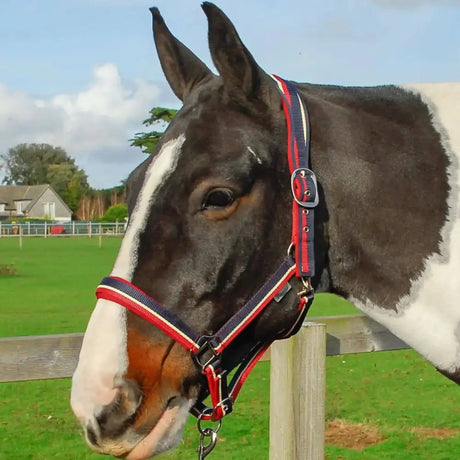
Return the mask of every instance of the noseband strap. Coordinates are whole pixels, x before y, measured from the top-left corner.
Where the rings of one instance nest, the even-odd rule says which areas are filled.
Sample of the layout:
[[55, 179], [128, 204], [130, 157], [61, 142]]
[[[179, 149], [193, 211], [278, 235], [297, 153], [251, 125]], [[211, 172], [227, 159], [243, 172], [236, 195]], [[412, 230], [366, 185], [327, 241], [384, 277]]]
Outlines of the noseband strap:
[[[283, 105], [287, 120], [288, 136], [288, 156], [291, 175], [291, 187], [293, 195], [293, 217], [291, 245], [294, 255], [289, 254], [277, 269], [249, 301], [213, 335], [201, 335], [196, 333], [181, 319], [143, 291], [128, 281], [114, 276], [104, 278], [96, 291], [97, 299], [105, 299], [125, 307], [154, 325], [191, 352], [193, 360], [207, 380], [207, 387], [190, 412], [204, 420], [218, 420], [232, 411], [233, 404], [245, 380], [256, 363], [275, 339], [285, 338], [297, 332], [313, 299], [313, 291], [310, 280], [314, 273], [313, 233], [313, 209], [318, 203], [317, 185], [315, 175], [309, 168], [309, 158], [310, 136], [308, 113], [294, 85], [274, 76], [274, 78], [283, 94]], [[295, 276], [301, 278], [305, 287], [299, 294], [299, 303], [298, 314], [294, 323], [288, 325], [280, 336], [253, 342], [243, 350], [229, 348], [236, 338], [269, 306], [281, 301], [290, 289], [289, 280]], [[227, 375], [235, 366], [228, 366], [224, 353], [227, 349], [232, 356], [231, 362], [236, 362], [238, 367], [230, 383], [227, 383]], [[202, 401], [210, 394], [212, 407], [206, 407]]]

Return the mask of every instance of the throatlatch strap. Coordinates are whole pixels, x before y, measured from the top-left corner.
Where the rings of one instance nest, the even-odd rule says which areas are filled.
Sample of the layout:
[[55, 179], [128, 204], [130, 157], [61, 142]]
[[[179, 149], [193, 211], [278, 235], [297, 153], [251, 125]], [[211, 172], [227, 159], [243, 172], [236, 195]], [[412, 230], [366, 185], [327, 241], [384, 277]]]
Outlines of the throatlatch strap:
[[311, 278], [315, 275], [314, 264], [314, 208], [318, 203], [318, 194], [316, 178], [309, 165], [310, 141], [310, 126], [308, 112], [295, 86], [277, 76], [272, 76], [283, 95], [283, 106], [287, 122], [288, 138], [288, 157], [291, 176], [291, 186], [293, 197], [292, 217], [293, 216], [291, 241], [295, 248], [295, 258], [297, 262], [297, 269], [296, 273], [297, 277]]

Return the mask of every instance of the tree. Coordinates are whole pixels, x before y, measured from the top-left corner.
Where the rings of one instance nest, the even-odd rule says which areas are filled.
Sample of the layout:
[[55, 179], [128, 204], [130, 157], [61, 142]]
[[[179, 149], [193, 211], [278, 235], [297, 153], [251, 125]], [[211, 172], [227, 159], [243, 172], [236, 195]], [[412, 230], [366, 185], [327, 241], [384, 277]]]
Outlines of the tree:
[[121, 185], [106, 189], [101, 189], [97, 190], [89, 188], [80, 199], [78, 210], [76, 212], [76, 217], [80, 219], [87, 220], [102, 217], [107, 208], [116, 204], [125, 203], [126, 199], [125, 182], [127, 181], [122, 181]]
[[62, 148], [58, 147], [54, 147], [48, 144], [21, 144], [9, 149], [8, 154], [0, 156], [4, 162], [6, 174], [2, 182], [8, 185], [16, 184], [17, 185], [36, 185], [46, 183], [46, 178], [49, 164], [59, 164], [67, 162], [74, 164], [74, 160], [70, 158]]
[[72, 211], [76, 211], [82, 196], [89, 189], [86, 173], [76, 165], [74, 159], [69, 156], [64, 149], [46, 144], [20, 144], [8, 150], [8, 154], [0, 156], [4, 163], [6, 174], [2, 181], [8, 185], [25, 185], [50, 184], [67, 204]]
[[133, 139], [131, 139], [131, 145], [134, 146], [140, 147], [144, 153], [151, 154], [162, 135], [164, 130], [177, 112], [177, 110], [160, 107], [156, 107], [150, 110], [150, 117], [143, 121], [144, 126], [154, 126], [160, 129], [161, 131], [155, 130], [144, 133], [136, 133]]
[[66, 203], [74, 213], [78, 208], [80, 200], [89, 187], [87, 181], [87, 177], [84, 171], [69, 163], [62, 163], [60, 164], [52, 164], [48, 166], [47, 180], [46, 182], [52, 185], [55, 190]]

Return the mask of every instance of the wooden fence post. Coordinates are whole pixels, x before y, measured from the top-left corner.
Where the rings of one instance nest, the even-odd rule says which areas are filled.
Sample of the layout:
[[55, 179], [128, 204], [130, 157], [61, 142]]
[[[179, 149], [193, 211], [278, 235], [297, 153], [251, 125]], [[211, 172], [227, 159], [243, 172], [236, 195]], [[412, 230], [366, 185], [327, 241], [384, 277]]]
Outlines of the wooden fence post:
[[270, 407], [270, 460], [324, 460], [325, 406], [325, 368], [326, 346], [326, 328], [324, 324], [306, 322], [302, 327], [298, 334], [287, 340], [278, 341], [273, 344], [271, 350]]

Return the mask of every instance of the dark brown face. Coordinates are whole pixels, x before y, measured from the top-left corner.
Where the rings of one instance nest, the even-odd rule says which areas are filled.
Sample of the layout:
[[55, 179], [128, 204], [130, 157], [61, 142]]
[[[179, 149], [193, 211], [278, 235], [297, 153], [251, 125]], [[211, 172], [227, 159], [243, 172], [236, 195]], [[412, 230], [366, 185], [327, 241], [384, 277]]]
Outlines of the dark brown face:
[[[171, 35], [158, 12], [154, 10], [154, 35], [163, 70], [175, 93], [185, 104], [168, 128], [155, 154], [133, 172], [128, 182], [130, 219], [112, 274], [130, 281], [162, 304], [199, 334], [212, 334], [248, 300], [282, 261], [289, 241], [290, 223], [290, 202], [284, 153], [286, 140], [285, 123], [278, 91], [273, 81], [257, 65], [240, 40], [229, 20], [213, 5], [205, 3], [203, 7], [209, 19], [211, 52], [221, 77], [214, 76], [201, 61]], [[173, 447], [179, 442], [184, 424], [203, 384], [203, 377], [184, 348], [150, 324], [111, 301], [100, 299], [90, 320], [72, 386], [72, 408], [86, 430], [88, 442], [94, 450], [131, 459], [143, 459]], [[297, 316], [297, 299], [293, 292], [287, 295], [275, 313], [265, 314], [234, 343], [243, 347], [246, 340], [275, 336], [286, 322]]]

